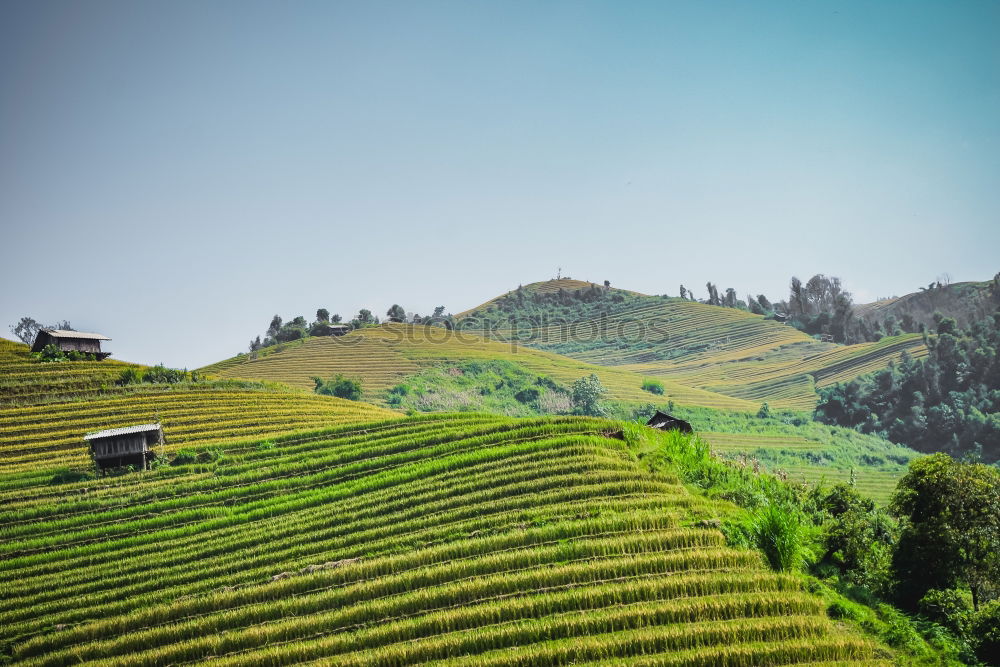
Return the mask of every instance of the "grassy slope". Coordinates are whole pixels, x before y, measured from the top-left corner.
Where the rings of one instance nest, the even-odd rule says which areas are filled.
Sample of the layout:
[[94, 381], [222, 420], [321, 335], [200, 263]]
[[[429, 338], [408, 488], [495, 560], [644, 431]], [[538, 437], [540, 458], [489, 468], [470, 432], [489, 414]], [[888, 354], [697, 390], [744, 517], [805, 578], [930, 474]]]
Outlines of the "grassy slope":
[[[245, 356], [204, 367], [202, 371], [223, 377], [273, 380], [304, 388], [313, 387], [311, 376], [329, 377], [338, 373], [360, 379], [369, 399], [384, 400], [384, 392], [407, 376], [437, 364], [479, 360], [500, 359], [517, 363], [532, 372], [549, 376], [558, 382], [566, 384], [595, 372], [616, 400], [644, 402], [650, 395], [641, 389], [643, 377], [627, 370], [591, 364], [540, 350], [488, 340], [468, 332], [453, 332], [437, 327], [401, 324], [388, 324], [377, 327], [359, 330], [342, 337], [309, 338], [252, 360]], [[684, 404], [735, 410], [756, 410], [758, 404], [673, 382], [666, 379], [666, 398]]]
[[[74, 362], [40, 363], [31, 361], [23, 344], [0, 340], [0, 443], [0, 469], [8, 489], [50, 478], [56, 468], [68, 466], [81, 467], [89, 464], [88, 448], [81, 438], [86, 432], [159, 420], [165, 425], [167, 453], [194, 441], [201, 444], [267, 436], [297, 430], [383, 418], [395, 414], [372, 405], [319, 396], [285, 387], [230, 382], [168, 386], [142, 385], [125, 389], [115, 387], [113, 381], [126, 365], [103, 362]], [[35, 398], [35, 404], [27, 404], [29, 395]]]
[[480, 415], [432, 415], [371, 423], [276, 439], [273, 447], [231, 447], [221, 461], [207, 466], [169, 468], [55, 489], [41, 482], [1, 496], [0, 631], [7, 650], [24, 665], [52, 665], [100, 659], [110, 664], [163, 664], [207, 660], [224, 664], [288, 664], [321, 658], [326, 664], [391, 665], [437, 660], [452, 664], [577, 664], [593, 661], [642, 664], [782, 664], [844, 661], [889, 664], [891, 652], [828, 618], [823, 600], [808, 592], [802, 577], [770, 573], [756, 552], [727, 549], [720, 531], [694, 523], [732, 510], [688, 493], [669, 472], [647, 470], [627, 442], [605, 436], [615, 424], [586, 418], [513, 419]]
[[[607, 316], [589, 316], [572, 326], [556, 325], [518, 330], [518, 337], [528, 345], [596, 364], [610, 366], [671, 380], [680, 385], [745, 400], [756, 405], [766, 400], [778, 408], [812, 410], [817, 397], [816, 386], [852, 378], [883, 366], [906, 350], [916, 357], [927, 354], [919, 335], [913, 334], [870, 344], [844, 346], [820, 342], [793, 328], [745, 311], [701, 304], [680, 299], [632, 294], [621, 306], [612, 306]], [[526, 293], [579, 289], [590, 284], [576, 285], [577, 281], [551, 281], [524, 286]], [[499, 297], [461, 315], [472, 318], [504, 297]], [[490, 334], [504, 340], [513, 336], [510, 330], [499, 330]]]

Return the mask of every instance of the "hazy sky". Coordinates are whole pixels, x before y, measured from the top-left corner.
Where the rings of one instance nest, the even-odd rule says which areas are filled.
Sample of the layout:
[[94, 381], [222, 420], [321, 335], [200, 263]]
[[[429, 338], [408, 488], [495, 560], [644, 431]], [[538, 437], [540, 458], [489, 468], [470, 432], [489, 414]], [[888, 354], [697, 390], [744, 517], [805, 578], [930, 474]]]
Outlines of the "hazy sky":
[[676, 294], [682, 282], [704, 298], [706, 281], [781, 298], [791, 275], [838, 274], [861, 301], [911, 291], [947, 271], [953, 280], [988, 279], [1000, 267], [1000, 2], [700, 2], [458, 2], [5, 1], [0, 4], [0, 202], [3, 332], [23, 314], [107, 333], [115, 358], [196, 368], [244, 349], [276, 313], [311, 317], [320, 306], [348, 317], [365, 305], [381, 315], [394, 301], [423, 314], [439, 304], [455, 313], [523, 283], [565, 274], [647, 292]]

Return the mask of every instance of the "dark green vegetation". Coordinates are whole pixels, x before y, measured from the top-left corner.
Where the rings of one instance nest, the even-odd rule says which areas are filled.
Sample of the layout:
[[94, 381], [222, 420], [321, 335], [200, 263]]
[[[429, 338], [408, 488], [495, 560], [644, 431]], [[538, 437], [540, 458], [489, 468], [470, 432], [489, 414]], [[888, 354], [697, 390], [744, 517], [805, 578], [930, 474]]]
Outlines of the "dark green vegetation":
[[318, 377], [314, 377], [315, 387], [315, 393], [323, 395], [327, 395], [350, 400], [360, 400], [362, 395], [362, 389], [361, 384], [358, 380], [346, 378], [339, 374], [328, 380], [324, 380]]
[[441, 411], [464, 412], [487, 412], [512, 416], [522, 416], [552, 414], [571, 414], [574, 406], [569, 389], [546, 376], [534, 373], [522, 366], [509, 361], [493, 360], [438, 365], [411, 376], [389, 390], [387, 404], [398, 409], [426, 412]]
[[816, 410], [816, 417], [824, 422], [853, 427], [868, 433], [875, 433], [925, 452], [944, 451], [957, 456], [970, 455], [988, 462], [1000, 461], [1000, 310], [990, 318], [976, 323], [966, 330], [959, 329], [954, 320], [937, 316], [936, 321], [937, 334], [927, 336], [928, 358], [921, 360], [906, 357], [886, 369], [820, 390], [821, 400]]
[[[848, 484], [809, 486], [792, 484], [743, 466], [715, 458], [705, 442], [675, 433], [663, 435], [643, 458], [652, 467], [668, 466], [707, 497], [729, 500], [742, 509], [723, 518], [721, 526], [731, 544], [758, 548], [775, 571], [808, 571], [816, 577], [813, 588], [828, 599], [830, 616], [854, 621], [922, 664], [997, 662], [996, 639], [1000, 634], [997, 611], [1000, 576], [1000, 471], [984, 465], [959, 463], [942, 454], [914, 461], [899, 484], [889, 509], [881, 509]], [[635, 438], [657, 437], [640, 431]]]

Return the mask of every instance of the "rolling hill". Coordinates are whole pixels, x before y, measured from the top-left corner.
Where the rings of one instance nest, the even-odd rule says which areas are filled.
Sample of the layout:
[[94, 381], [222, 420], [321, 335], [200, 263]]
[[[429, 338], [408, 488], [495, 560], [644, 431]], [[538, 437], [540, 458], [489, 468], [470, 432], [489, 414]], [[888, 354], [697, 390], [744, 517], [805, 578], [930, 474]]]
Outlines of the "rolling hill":
[[[517, 363], [533, 372], [546, 375], [567, 384], [592, 373], [597, 374], [614, 400], [647, 402], [651, 395], [641, 389], [643, 378], [630, 370], [596, 365], [521, 345], [490, 340], [472, 333], [422, 325], [386, 324], [381, 326], [357, 330], [345, 336], [309, 338], [267, 349], [255, 359], [243, 354], [198, 370], [220, 377], [276, 381], [303, 388], [313, 388], [312, 376], [327, 378], [338, 373], [359, 379], [371, 400], [384, 400], [386, 390], [420, 369], [434, 365], [474, 360], [502, 359]], [[684, 404], [736, 410], [757, 410], [758, 404], [668, 380], [665, 384], [665, 398]]]
[[[683, 299], [646, 295], [614, 289], [606, 290], [580, 281], [554, 280], [524, 286], [459, 315], [459, 324], [483, 335], [565, 355], [586, 362], [658, 377], [682, 386], [744, 400], [755, 406], [766, 400], [773, 407], [811, 411], [817, 399], [816, 387], [845, 380], [883, 367], [905, 352], [918, 358], [927, 354], [919, 334], [902, 335], [871, 343], [847, 346], [821, 342], [794, 328], [742, 310], [707, 305]], [[565, 299], [569, 306], [543, 298], [537, 306], [533, 295], [583, 295], [596, 288], [602, 293], [589, 302]]]
[[854, 306], [855, 316], [872, 324], [885, 322], [891, 317], [898, 323], [909, 323], [912, 328], [923, 325], [932, 330], [934, 326], [933, 315], [939, 311], [943, 316], [954, 318], [960, 328], [966, 328], [973, 323], [986, 319], [1000, 307], [1000, 273], [992, 281], [964, 282], [932, 286], [907, 295]]

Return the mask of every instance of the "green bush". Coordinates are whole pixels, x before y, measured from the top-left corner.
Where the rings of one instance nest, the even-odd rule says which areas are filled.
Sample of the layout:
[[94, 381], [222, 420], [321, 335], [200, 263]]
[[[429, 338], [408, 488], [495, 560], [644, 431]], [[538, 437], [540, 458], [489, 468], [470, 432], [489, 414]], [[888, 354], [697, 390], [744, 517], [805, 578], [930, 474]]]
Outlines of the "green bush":
[[968, 592], [952, 589], [943, 590], [931, 589], [919, 600], [918, 610], [927, 618], [948, 628], [959, 635], [964, 634], [971, 619], [971, 597]]
[[362, 393], [362, 388], [359, 381], [347, 378], [339, 374], [333, 378], [325, 381], [317, 377], [312, 378], [315, 384], [315, 393], [323, 395], [328, 395], [350, 400], [360, 400]]
[[663, 383], [657, 380], [649, 379], [645, 379], [640, 387], [644, 390], [657, 395], [663, 395], [665, 390]]
[[536, 388], [526, 388], [514, 394], [516, 400], [521, 403], [531, 403], [537, 401], [541, 394], [540, 390]]
[[976, 654], [983, 662], [993, 665], [1000, 665], [1000, 600], [994, 600], [982, 606], [978, 612], [973, 616], [971, 624], [971, 635], [978, 644], [976, 648]]
[[772, 414], [768, 403], [764, 401], [761, 405], [757, 413], [757, 417], [762, 419], [771, 418]]
[[772, 569], [776, 571], [798, 571], [814, 559], [808, 543], [808, 530], [799, 513], [791, 508], [784, 508], [772, 503], [755, 513], [751, 530], [755, 545], [764, 555]]
[[175, 466], [192, 464], [197, 462], [198, 453], [193, 450], [187, 449], [182, 449], [177, 451], [171, 461], [171, 465]]
[[59, 484], [72, 483], [91, 480], [95, 479], [95, 475], [88, 471], [67, 468], [58, 470], [51, 479], [50, 484]]

